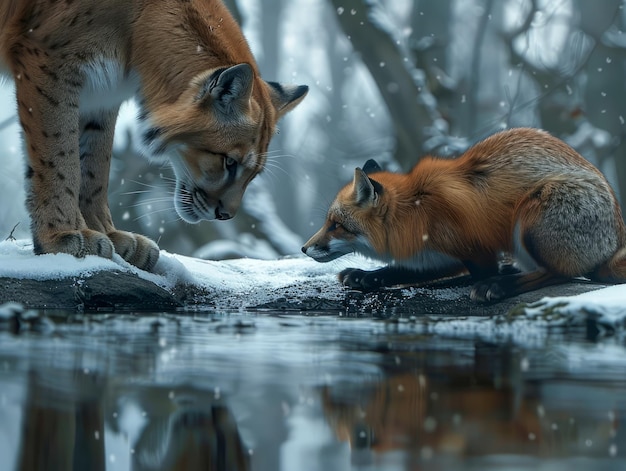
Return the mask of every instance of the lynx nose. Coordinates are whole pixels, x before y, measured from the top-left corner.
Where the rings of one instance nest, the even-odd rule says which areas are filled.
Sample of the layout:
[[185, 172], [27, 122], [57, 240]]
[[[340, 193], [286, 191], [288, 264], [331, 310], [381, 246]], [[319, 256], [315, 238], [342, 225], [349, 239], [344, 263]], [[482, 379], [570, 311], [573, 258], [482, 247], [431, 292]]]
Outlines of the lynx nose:
[[227, 220], [232, 218], [233, 216], [226, 210], [225, 209], [221, 201], [219, 201], [218, 204], [215, 209], [215, 216], [217, 220]]

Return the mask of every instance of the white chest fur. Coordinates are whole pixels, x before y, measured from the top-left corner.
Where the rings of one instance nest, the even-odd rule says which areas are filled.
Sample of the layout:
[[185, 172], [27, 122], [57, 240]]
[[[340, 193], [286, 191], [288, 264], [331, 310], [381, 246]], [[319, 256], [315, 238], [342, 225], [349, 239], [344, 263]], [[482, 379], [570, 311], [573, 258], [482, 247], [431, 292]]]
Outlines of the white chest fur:
[[82, 70], [84, 74], [84, 83], [80, 97], [80, 109], [81, 113], [89, 113], [107, 109], [117, 108], [126, 100], [134, 96], [138, 91], [140, 83], [137, 74], [132, 71], [128, 72], [122, 67], [120, 63], [112, 59], [106, 58], [101, 58], [89, 63], [84, 66]]

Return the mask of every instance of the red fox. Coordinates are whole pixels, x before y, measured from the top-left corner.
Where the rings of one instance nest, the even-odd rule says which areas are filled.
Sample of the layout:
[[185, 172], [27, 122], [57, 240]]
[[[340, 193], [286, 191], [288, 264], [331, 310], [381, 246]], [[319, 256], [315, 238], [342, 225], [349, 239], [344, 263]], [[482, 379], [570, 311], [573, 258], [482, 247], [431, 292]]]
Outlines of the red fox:
[[[366, 290], [389, 286], [427, 281], [468, 272], [476, 282], [471, 290], [471, 299], [481, 302], [494, 301], [583, 276], [602, 282], [613, 283], [626, 282], [626, 229], [615, 194], [601, 172], [564, 142], [539, 129], [517, 128], [497, 133], [478, 143], [456, 159], [423, 158], [407, 175], [385, 172], [373, 161], [368, 161], [363, 169], [356, 168], [353, 182], [341, 189], [330, 207], [325, 224], [301, 249], [304, 253], [321, 263], [355, 252], [389, 263], [387, 267], [369, 272], [357, 269], [346, 269], [339, 274], [340, 282], [352, 288]], [[502, 274], [498, 271], [499, 256], [502, 252], [512, 254], [522, 272]]]

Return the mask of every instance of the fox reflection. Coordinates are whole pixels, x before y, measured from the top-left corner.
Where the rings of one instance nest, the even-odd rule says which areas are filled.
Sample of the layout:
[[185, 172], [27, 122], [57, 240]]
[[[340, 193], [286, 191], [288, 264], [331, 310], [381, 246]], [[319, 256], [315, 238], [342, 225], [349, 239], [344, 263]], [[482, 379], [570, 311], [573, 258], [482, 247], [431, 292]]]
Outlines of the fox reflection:
[[457, 456], [482, 456], [496, 454], [567, 455], [582, 442], [581, 436], [589, 437], [602, 454], [608, 449], [615, 424], [606, 420], [600, 428], [598, 421], [572, 416], [572, 411], [557, 408], [544, 409], [539, 394], [530, 393], [519, 385], [499, 384], [497, 380], [470, 376], [460, 377], [454, 382], [442, 380], [446, 375], [442, 372], [431, 377], [416, 372], [394, 374], [373, 385], [368, 392], [362, 385], [356, 390], [347, 391], [327, 386], [322, 391], [322, 405], [328, 421], [338, 439], [349, 443], [354, 456], [371, 458], [371, 452], [381, 453], [393, 450], [406, 450], [418, 458], [438, 455]]
[[435, 384], [424, 375], [413, 373], [403, 373], [385, 379], [366, 392], [362, 386], [358, 391], [343, 392], [327, 387], [322, 390], [322, 402], [326, 416], [338, 439], [350, 443], [352, 451], [365, 451], [383, 452], [401, 449], [424, 453], [442, 453], [456, 455], [476, 455], [525, 451], [531, 453], [538, 451], [545, 426], [537, 413], [538, 400], [533, 398], [521, 398], [512, 387], [495, 388], [493, 384]]

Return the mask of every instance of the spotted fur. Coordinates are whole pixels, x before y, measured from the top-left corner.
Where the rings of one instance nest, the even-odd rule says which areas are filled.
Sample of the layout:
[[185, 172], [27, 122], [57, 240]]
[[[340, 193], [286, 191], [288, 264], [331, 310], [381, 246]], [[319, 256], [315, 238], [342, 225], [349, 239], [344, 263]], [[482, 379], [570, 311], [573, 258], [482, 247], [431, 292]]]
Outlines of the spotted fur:
[[80, 257], [89, 254], [111, 257], [115, 251], [137, 267], [152, 270], [159, 256], [157, 244], [142, 236], [115, 229], [107, 202], [110, 160], [115, 124], [120, 104], [134, 95], [141, 104], [140, 122], [143, 146], [150, 158], [171, 163], [177, 178], [175, 206], [181, 218], [192, 224], [201, 220], [228, 219], [235, 215], [247, 185], [264, 167], [266, 152], [278, 119], [305, 98], [306, 86], [283, 86], [262, 80], [254, 59], [238, 25], [220, 0], [157, 0], [149, 2], [138, 0], [5, 0], [0, 3], [0, 72], [7, 68], [15, 80], [18, 113], [28, 155], [26, 174], [28, 206], [36, 254], [64, 252]]

